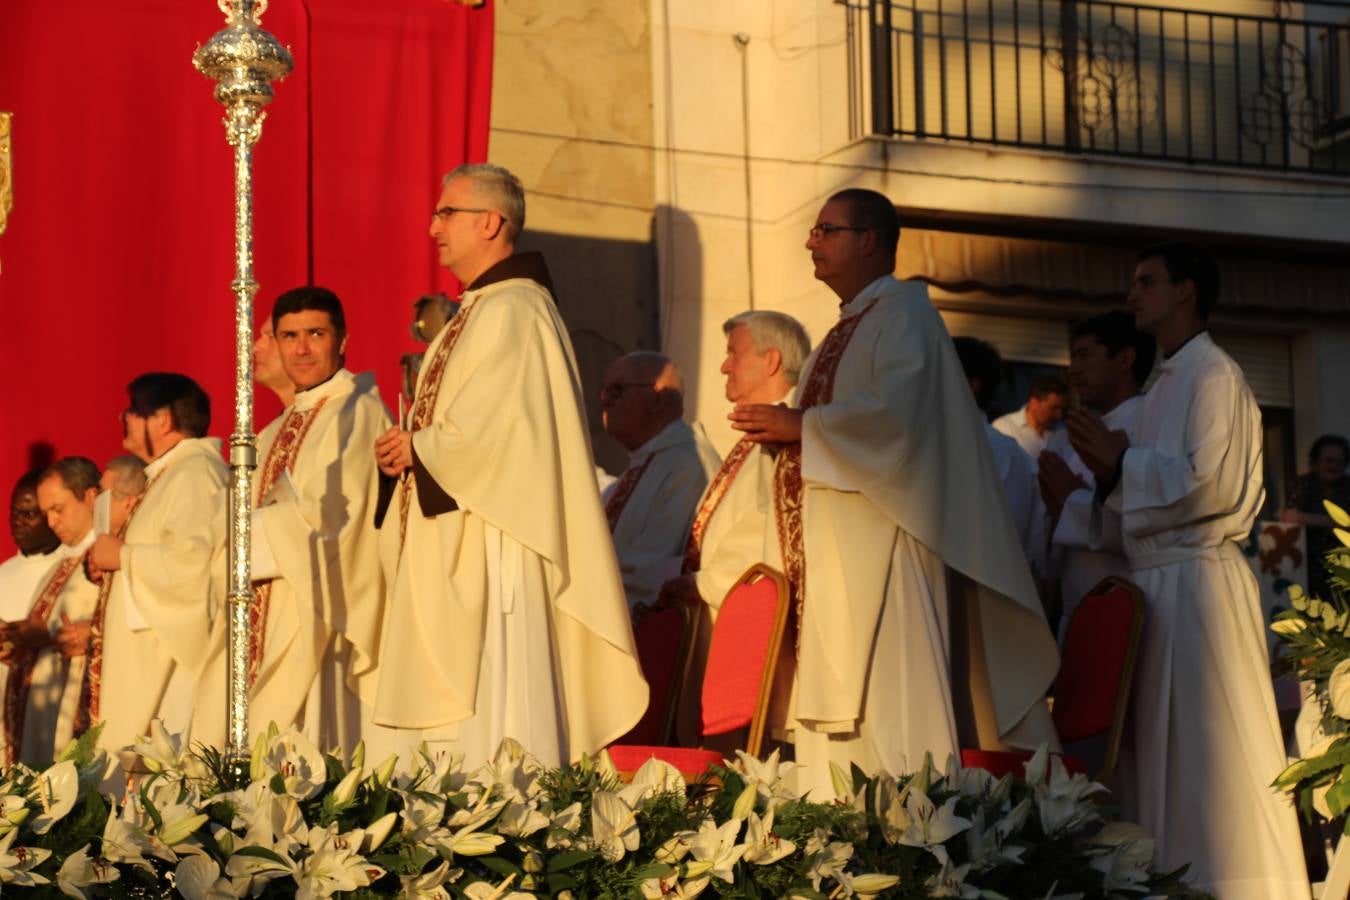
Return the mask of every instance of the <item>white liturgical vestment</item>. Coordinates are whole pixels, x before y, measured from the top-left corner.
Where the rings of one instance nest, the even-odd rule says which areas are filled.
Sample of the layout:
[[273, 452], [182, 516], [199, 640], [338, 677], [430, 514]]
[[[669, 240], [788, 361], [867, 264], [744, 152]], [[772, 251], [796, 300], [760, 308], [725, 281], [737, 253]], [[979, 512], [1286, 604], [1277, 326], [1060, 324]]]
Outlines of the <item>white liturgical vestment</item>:
[[603, 493], [607, 513], [613, 525], [613, 538], [629, 608], [655, 604], [662, 583], [678, 575], [697, 505], [711, 478], [720, 466], [720, 459], [701, 428], [676, 419], [633, 453], [627, 470]]
[[992, 425], [994, 429], [1016, 441], [1032, 460], [1037, 459], [1041, 451], [1046, 448], [1048, 440], [1058, 431], [1063, 429], [1062, 423], [1058, 423], [1051, 429], [1043, 434], [1035, 429], [1027, 420], [1027, 406], [995, 419]]
[[62, 545], [48, 553], [28, 555], [17, 553], [0, 564], [0, 620], [15, 621], [25, 618], [30, 610], [37, 589], [53, 566], [67, 555], [69, 549]]
[[380, 550], [390, 589], [374, 721], [465, 755], [468, 766], [487, 759], [505, 736], [517, 739], [548, 766], [595, 751], [633, 727], [645, 709], [649, 692], [638, 665], [620, 577], [596, 484], [577, 366], [569, 338], [549, 292], [546, 271], [538, 254], [519, 254], [496, 265], [466, 289], [460, 310], [427, 349], [411, 411], [414, 470], [402, 480], [380, 528]]
[[985, 431], [1009, 508], [1022, 546], [1033, 571], [1045, 572], [1047, 539], [1044, 506], [1040, 497], [1036, 463], [1013, 439], [986, 424]]
[[[840, 321], [808, 360], [797, 395], [803, 415], [799, 488], [785, 492], [792, 480], [789, 451], [779, 453], [774, 500], [799, 495], [804, 578], [800, 610], [800, 645], [791, 714], [802, 788], [817, 788], [831, 797], [829, 762], [900, 772], [917, 769], [928, 751], [938, 760], [959, 751], [958, 726], [971, 745], [1032, 747], [1056, 740], [1043, 697], [1058, 667], [1058, 652], [1041, 607], [969, 386], [944, 325], [928, 299], [925, 285], [884, 276], [842, 307]], [[776, 506], [786, 570], [794, 573], [795, 540]]]
[[[384, 597], [374, 516], [379, 484], [372, 444], [392, 423], [370, 372], [357, 375], [341, 368], [328, 381], [296, 394], [294, 403], [264, 429], [258, 440], [260, 466], [255, 480], [254, 575], [257, 617], [250, 653], [250, 734], [256, 736], [274, 722], [283, 730], [293, 725], [302, 729], [319, 747], [352, 750], [362, 735], [362, 701], [373, 708], [376, 685], [374, 678]], [[211, 657], [198, 684], [193, 739], [224, 742], [228, 621], [221, 615], [213, 628]]]
[[[33, 766], [46, 766], [71, 738], [69, 723], [62, 733], [57, 732], [68, 665], [54, 644], [43, 648], [17, 666], [4, 666], [7, 676], [1, 683], [0, 694], [4, 699], [4, 734], [7, 766], [17, 760]], [[43, 618], [53, 636], [60, 626], [62, 614], [68, 615], [72, 621], [90, 618], [97, 598], [97, 588], [84, 576], [83, 555], [96, 537], [91, 530], [83, 539], [58, 551], [62, 558], [50, 568], [35, 590], [29, 616]]]
[[159, 717], [170, 732], [186, 732], [190, 726], [195, 683], [206, 658], [211, 622], [213, 557], [224, 545], [227, 470], [216, 438], [185, 438], [146, 466], [147, 488], [128, 517], [118, 572], [113, 571], [105, 609], [94, 620], [89, 669], [91, 718], [106, 723], [99, 744], [113, 753], [148, 733], [151, 720]]
[[[1238, 365], [1202, 332], [1162, 362], [1159, 378], [1139, 404], [1116, 488], [1107, 499], [1105, 513], [1119, 515], [1125, 555], [1149, 603], [1132, 696], [1134, 773], [1123, 770], [1130, 757], [1122, 752], [1122, 777], [1126, 782], [1124, 818], [1139, 823], [1155, 840], [1155, 866], [1164, 871], [1188, 862], [1195, 885], [1225, 900], [1307, 899], [1309, 888], [1295, 811], [1287, 795], [1278, 794], [1269, 786], [1287, 763], [1275, 705], [1258, 586], [1236, 542], [1247, 538], [1264, 497], [1261, 413]], [[1103, 507], [1094, 510], [1093, 538], [1102, 539]]]
[[[1057, 431], [1048, 442], [1047, 449], [1059, 455], [1073, 472], [1085, 481], [1088, 486], [1074, 491], [1066, 500], [1051, 537], [1051, 568], [1059, 574], [1062, 608], [1058, 631], [1059, 640], [1062, 644], [1072, 614], [1084, 596], [1103, 579], [1110, 576], [1130, 576], [1129, 566], [1121, 548], [1117, 518], [1112, 521], [1117, 532], [1104, 538], [1102, 549], [1093, 549], [1090, 534], [1095, 478], [1069, 442], [1066, 431]], [[1102, 420], [1108, 429], [1130, 431], [1141, 400], [1139, 395], [1124, 401], [1103, 415]]]

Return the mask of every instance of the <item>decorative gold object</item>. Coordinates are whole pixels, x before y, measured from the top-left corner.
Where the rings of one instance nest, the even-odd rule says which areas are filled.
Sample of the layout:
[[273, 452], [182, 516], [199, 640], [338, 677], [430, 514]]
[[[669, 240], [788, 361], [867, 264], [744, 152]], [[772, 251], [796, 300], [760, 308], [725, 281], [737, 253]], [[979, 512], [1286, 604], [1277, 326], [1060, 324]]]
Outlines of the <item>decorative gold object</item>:
[[228, 583], [228, 677], [226, 762], [235, 773], [248, 773], [248, 697], [249, 609], [253, 596], [251, 577], [252, 472], [256, 465], [256, 440], [253, 432], [252, 305], [258, 286], [253, 277], [253, 235], [252, 150], [261, 135], [264, 107], [274, 98], [271, 82], [285, 77], [293, 67], [292, 55], [269, 33], [259, 27], [267, 5], [266, 0], [216, 0], [226, 19], [226, 26], [195, 52], [192, 63], [200, 72], [217, 82], [214, 95], [225, 108], [226, 140], [235, 150], [235, 239], [236, 273], [231, 285], [235, 298], [235, 429], [230, 438], [230, 482], [227, 561]]
[[0, 112], [0, 235], [6, 231], [8, 215], [13, 205], [12, 184], [11, 151], [10, 147], [12, 120], [12, 113], [6, 112]]

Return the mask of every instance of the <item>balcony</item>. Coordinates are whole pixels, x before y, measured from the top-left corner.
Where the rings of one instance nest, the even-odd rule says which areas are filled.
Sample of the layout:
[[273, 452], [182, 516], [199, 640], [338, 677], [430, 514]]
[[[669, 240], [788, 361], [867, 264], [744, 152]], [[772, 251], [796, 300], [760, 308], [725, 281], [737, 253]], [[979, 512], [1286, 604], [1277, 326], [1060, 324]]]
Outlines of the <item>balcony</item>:
[[[1126, 157], [1212, 166], [1251, 168], [1350, 178], [1350, 3], [1237, 3], [1193, 2], [1198, 9], [1093, 0], [847, 0], [853, 132], [920, 140], [1031, 148], [1075, 154]], [[1275, 8], [1271, 16], [1212, 11], [1217, 6]]]

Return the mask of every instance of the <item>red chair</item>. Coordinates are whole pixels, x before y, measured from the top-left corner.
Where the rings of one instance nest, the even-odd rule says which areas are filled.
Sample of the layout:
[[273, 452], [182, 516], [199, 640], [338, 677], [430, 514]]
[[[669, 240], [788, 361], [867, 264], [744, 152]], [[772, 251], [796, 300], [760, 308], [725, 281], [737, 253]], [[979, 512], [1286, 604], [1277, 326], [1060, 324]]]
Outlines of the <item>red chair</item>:
[[[728, 592], [714, 625], [702, 690], [702, 733], [705, 738], [747, 729], [744, 750], [754, 756], [759, 754], [767, 721], [769, 704], [786, 627], [789, 604], [788, 586], [781, 573], [758, 563], [750, 568]], [[628, 777], [652, 756], [670, 763], [688, 778], [696, 778], [713, 765], [720, 764], [727, 754], [718, 750], [617, 743], [607, 749], [617, 770]]]
[[[1101, 783], [1112, 777], [1117, 761], [1142, 629], [1145, 606], [1142, 591], [1128, 579], [1112, 576], [1103, 580], [1088, 593], [1074, 613], [1066, 633], [1051, 714], [1061, 743], [1070, 744], [1098, 739], [1105, 740], [1102, 764], [1092, 779]], [[997, 776], [1009, 773], [1021, 777], [1031, 752], [962, 749], [962, 766], [982, 768]], [[1061, 758], [1068, 772], [1087, 774], [1090, 766], [1083, 759], [1065, 754]]]
[[641, 720], [617, 742], [625, 744], [671, 744], [673, 739], [680, 688], [694, 651], [694, 637], [699, 624], [699, 617], [705, 614], [701, 603], [696, 606], [681, 603], [648, 613], [633, 630], [639, 662], [649, 686], [651, 700]]

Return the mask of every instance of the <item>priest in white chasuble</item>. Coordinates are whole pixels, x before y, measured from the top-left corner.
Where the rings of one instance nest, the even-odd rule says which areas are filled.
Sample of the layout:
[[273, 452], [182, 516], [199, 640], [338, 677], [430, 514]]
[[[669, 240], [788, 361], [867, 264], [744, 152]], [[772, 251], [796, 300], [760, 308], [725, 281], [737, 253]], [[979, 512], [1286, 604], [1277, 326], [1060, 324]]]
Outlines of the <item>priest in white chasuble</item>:
[[[1040, 458], [1038, 474], [1040, 489], [1049, 517], [1051, 574], [1059, 578], [1061, 602], [1058, 636], [1062, 645], [1068, 623], [1082, 598], [1104, 578], [1113, 575], [1129, 577], [1129, 567], [1117, 532], [1110, 541], [1110, 549], [1094, 549], [1090, 533], [1094, 477], [1070, 443], [1067, 430], [1054, 432]], [[1157, 357], [1154, 337], [1138, 330], [1130, 313], [1117, 310], [1081, 321], [1073, 326], [1068, 378], [1083, 406], [1099, 414], [1109, 430], [1129, 430], [1138, 411], [1142, 390]]]
[[656, 605], [662, 584], [679, 574], [689, 533], [700, 498], [722, 462], [700, 426], [684, 422], [683, 379], [677, 365], [663, 354], [639, 350], [619, 358], [606, 370], [601, 391], [602, 420], [606, 431], [630, 452], [629, 464], [617, 481], [602, 493], [630, 609], [640, 613]]
[[1032, 747], [1056, 739], [1043, 698], [1057, 668], [1057, 652], [1005, 501], [978, 411], [942, 320], [927, 299], [926, 286], [892, 278], [900, 227], [892, 202], [874, 191], [852, 189], [835, 194], [820, 211], [807, 243], [818, 277], [842, 301], [840, 321], [815, 349], [797, 389], [797, 407], [738, 405], [731, 420], [754, 441], [782, 444], [775, 470], [775, 522], [795, 600], [798, 627], [797, 668], [789, 717], [803, 787], [831, 796], [829, 763], [857, 764], [865, 770], [913, 771], [929, 751], [940, 761], [963, 745]]
[[1105, 537], [1107, 520], [1116, 516], [1133, 579], [1147, 596], [1148, 610], [1133, 684], [1129, 756], [1122, 752], [1123, 817], [1140, 824], [1156, 841], [1155, 864], [1165, 870], [1187, 863], [1196, 886], [1226, 900], [1309, 897], [1309, 888], [1296, 815], [1290, 798], [1270, 787], [1287, 762], [1273, 692], [1263, 616], [1257, 583], [1237, 544], [1248, 536], [1264, 498], [1261, 413], [1239, 367], [1208, 335], [1205, 322], [1220, 290], [1218, 268], [1207, 252], [1191, 244], [1164, 244], [1140, 251], [1128, 304], [1139, 329], [1155, 336], [1164, 358], [1158, 379], [1143, 397], [1129, 431], [1112, 431], [1097, 417], [1078, 410], [1068, 420], [1072, 444], [1096, 478], [1093, 538]]
[[64, 621], [89, 619], [97, 599], [97, 588], [84, 576], [84, 554], [93, 541], [93, 507], [101, 476], [96, 464], [82, 457], [67, 457], [59, 460], [43, 473], [37, 487], [38, 505], [63, 546], [62, 558], [38, 585], [27, 619], [6, 628], [6, 639], [10, 645], [2, 656], [7, 674], [3, 687], [4, 756], [6, 766], [21, 761], [34, 767], [49, 764], [56, 750], [71, 738], [67, 727], [64, 740], [56, 733], [68, 665], [54, 636]]
[[[677, 726], [680, 743], [693, 745], [701, 734], [701, 702], [702, 676], [715, 617], [730, 587], [753, 565], [762, 561], [779, 570], [782, 565], [777, 553], [766, 552], [766, 528], [772, 514], [773, 459], [762, 445], [743, 437], [730, 451], [700, 499], [684, 546], [680, 574], [662, 585], [660, 603], [681, 602], [706, 605], [707, 614], [701, 617], [692, 660], [681, 692]], [[780, 403], [788, 400], [811, 348], [802, 324], [784, 313], [753, 309], [728, 319], [722, 326], [727, 339], [726, 357], [720, 370], [726, 375], [725, 396], [733, 403]], [[776, 548], [776, 533], [767, 548]]]
[[[249, 651], [250, 735], [257, 735], [274, 722], [281, 728], [299, 727], [320, 747], [352, 750], [371, 725], [376, 685], [375, 672], [384, 597], [374, 517], [380, 482], [371, 446], [392, 424], [370, 372], [355, 376], [343, 366], [348, 335], [342, 303], [332, 291], [308, 285], [285, 292], [276, 300], [270, 317], [284, 377], [273, 382], [295, 387], [292, 403], [258, 436], [260, 466], [255, 479], [252, 574], [255, 586]], [[227, 619], [217, 618], [209, 661], [198, 684], [193, 737], [208, 742], [223, 742], [226, 711]]]
[[194, 687], [208, 650], [213, 601], [220, 601], [218, 587], [213, 593], [212, 560], [224, 545], [227, 468], [221, 457], [219, 439], [205, 437], [211, 416], [208, 396], [192, 379], [177, 373], [147, 373], [128, 385], [129, 407], [124, 413], [124, 447], [145, 461], [147, 485], [116, 533], [99, 535], [88, 551], [90, 573], [102, 582], [91, 629], [86, 675], [86, 714], [92, 723], [104, 722], [99, 745], [115, 753], [148, 732], [151, 720], [159, 717], [170, 731], [187, 731], [191, 721]]
[[487, 758], [505, 736], [517, 739], [547, 765], [595, 751], [633, 727], [646, 708], [648, 691], [637, 661], [621, 583], [596, 485], [577, 364], [540, 255], [513, 252], [525, 216], [524, 193], [514, 175], [494, 165], [464, 165], [447, 175], [430, 227], [442, 263], [466, 286], [460, 309], [430, 345], [420, 371], [407, 427], [390, 429], [374, 446], [382, 473], [400, 479], [381, 524], [380, 549], [390, 593], [380, 658], [375, 723], [398, 729], [408, 744], [425, 739], [436, 749], [463, 752], [470, 765]]

